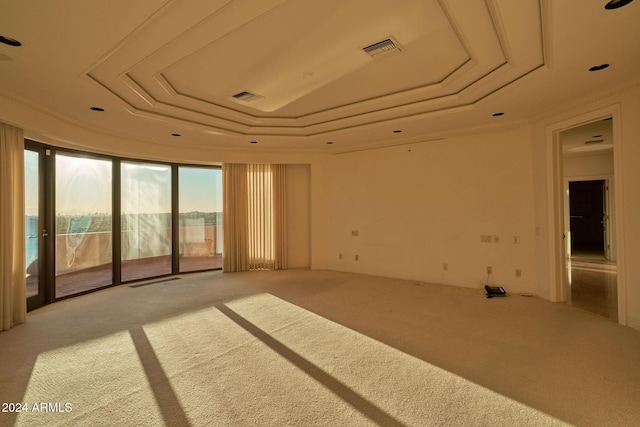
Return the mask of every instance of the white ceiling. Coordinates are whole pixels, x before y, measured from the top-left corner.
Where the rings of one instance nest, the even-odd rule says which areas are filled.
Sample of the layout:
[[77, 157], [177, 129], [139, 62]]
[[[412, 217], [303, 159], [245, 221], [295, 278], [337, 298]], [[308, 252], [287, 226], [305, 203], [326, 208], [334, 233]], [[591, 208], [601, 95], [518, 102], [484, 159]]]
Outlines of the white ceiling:
[[[158, 143], [231, 148], [246, 147], [254, 140], [257, 148], [343, 150], [421, 140], [457, 129], [523, 121], [577, 99], [601, 93], [640, 77], [640, 0], [616, 10], [605, 10], [606, 0], [323, 0], [183, 0], [37, 1], [4, 0], [0, 5], [0, 35], [21, 41], [21, 48], [0, 44], [0, 91], [68, 122], [105, 133]], [[371, 59], [361, 48], [391, 37], [401, 48], [399, 52]], [[260, 95], [255, 101], [243, 102], [232, 95], [245, 91]], [[606, 63], [612, 66], [599, 72], [588, 72], [589, 67]], [[90, 110], [93, 106], [104, 108], [100, 113]]]

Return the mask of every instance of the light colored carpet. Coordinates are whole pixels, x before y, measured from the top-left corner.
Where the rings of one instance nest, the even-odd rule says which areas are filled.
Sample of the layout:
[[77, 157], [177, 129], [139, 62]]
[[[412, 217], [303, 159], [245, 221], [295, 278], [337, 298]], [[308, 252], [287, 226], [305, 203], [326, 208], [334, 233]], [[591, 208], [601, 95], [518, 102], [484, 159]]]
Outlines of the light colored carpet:
[[0, 413], [0, 425], [174, 426], [338, 426], [383, 425], [447, 426], [554, 425], [640, 425], [640, 333], [580, 310], [530, 297], [484, 299], [484, 291], [325, 271], [289, 270], [285, 271], [223, 274], [219, 272], [184, 275], [181, 279], [132, 288], [125, 285], [56, 303], [31, 313], [26, 323], [0, 334], [0, 403], [27, 403], [27, 413]]

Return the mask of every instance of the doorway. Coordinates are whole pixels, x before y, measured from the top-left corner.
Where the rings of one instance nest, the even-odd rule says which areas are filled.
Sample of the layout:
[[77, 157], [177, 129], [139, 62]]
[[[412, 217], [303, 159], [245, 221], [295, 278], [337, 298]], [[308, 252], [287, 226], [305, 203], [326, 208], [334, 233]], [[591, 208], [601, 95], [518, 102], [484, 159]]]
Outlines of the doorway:
[[571, 305], [616, 321], [618, 309], [617, 302], [617, 262], [612, 258], [611, 241], [609, 234], [610, 225], [609, 202], [609, 180], [599, 178], [598, 180], [572, 181], [568, 182], [569, 214], [569, 230], [567, 234], [568, 257], [566, 263]]
[[561, 159], [564, 182], [564, 247], [563, 274], [567, 302], [573, 306], [618, 321], [618, 302], [616, 249], [615, 228], [615, 219], [611, 212], [615, 210], [615, 197], [611, 197], [610, 190], [614, 182], [614, 152], [612, 119], [605, 118], [562, 131], [559, 136], [562, 152]]
[[589, 256], [597, 258], [607, 258], [608, 239], [606, 235], [608, 218], [606, 198], [607, 184], [605, 180], [591, 180], [587, 181], [569, 181], [569, 210], [570, 252], [571, 256]]

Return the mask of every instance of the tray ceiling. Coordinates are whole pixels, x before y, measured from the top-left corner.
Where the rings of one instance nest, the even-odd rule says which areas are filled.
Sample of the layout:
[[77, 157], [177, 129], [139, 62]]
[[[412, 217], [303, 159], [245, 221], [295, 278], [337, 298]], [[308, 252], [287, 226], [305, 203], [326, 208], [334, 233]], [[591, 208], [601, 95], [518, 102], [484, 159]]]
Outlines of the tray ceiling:
[[[240, 1], [207, 2], [190, 8], [191, 23], [179, 27], [170, 25], [179, 11], [177, 2], [169, 2], [141, 27], [84, 73], [122, 100], [137, 114], [153, 116], [172, 116], [223, 132], [310, 135], [471, 104], [543, 65], [542, 32], [539, 4], [535, 1], [524, 1], [499, 16], [486, 2], [463, 0], [440, 3], [436, 1], [412, 0], [398, 3], [385, 0], [363, 0], [316, 2], [272, 0], [260, 2]], [[402, 46], [398, 54], [372, 58], [362, 48], [391, 37]], [[232, 97], [241, 91], [257, 95], [256, 99], [246, 102]], [[512, 24], [504, 25], [506, 12]]]

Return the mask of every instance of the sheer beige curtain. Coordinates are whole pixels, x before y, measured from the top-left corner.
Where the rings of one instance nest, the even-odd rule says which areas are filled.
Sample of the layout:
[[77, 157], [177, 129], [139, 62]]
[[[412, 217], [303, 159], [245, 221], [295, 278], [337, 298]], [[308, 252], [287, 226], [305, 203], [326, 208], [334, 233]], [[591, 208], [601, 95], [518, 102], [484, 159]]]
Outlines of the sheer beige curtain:
[[253, 270], [263, 270], [286, 269], [285, 184], [286, 165], [256, 164], [223, 164], [223, 186], [224, 236], [223, 271], [230, 272]]
[[26, 318], [26, 276], [25, 253], [24, 208], [24, 142], [22, 129], [0, 123], [0, 294], [0, 330], [8, 330], [15, 324], [24, 322]]

